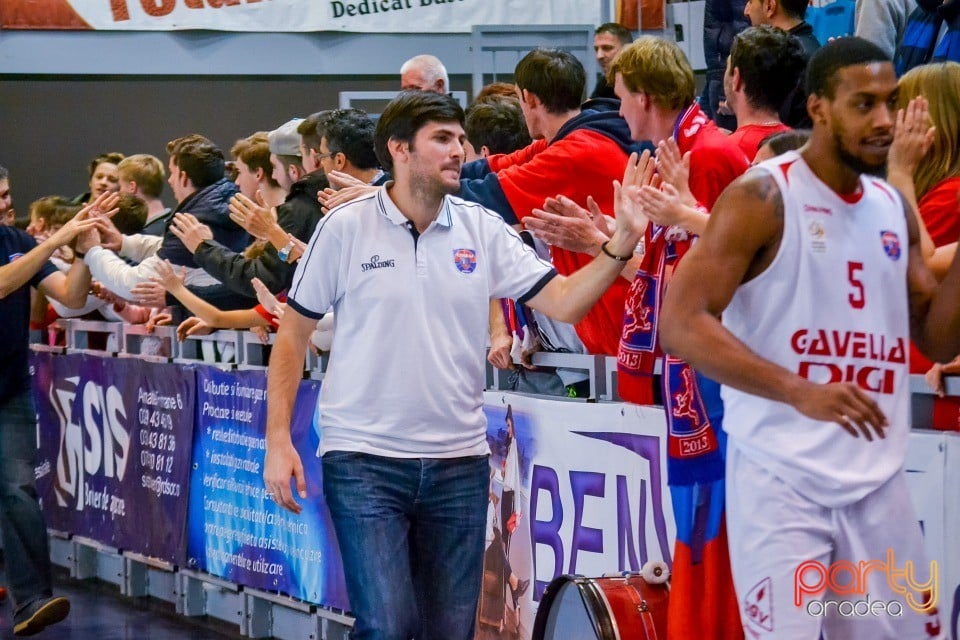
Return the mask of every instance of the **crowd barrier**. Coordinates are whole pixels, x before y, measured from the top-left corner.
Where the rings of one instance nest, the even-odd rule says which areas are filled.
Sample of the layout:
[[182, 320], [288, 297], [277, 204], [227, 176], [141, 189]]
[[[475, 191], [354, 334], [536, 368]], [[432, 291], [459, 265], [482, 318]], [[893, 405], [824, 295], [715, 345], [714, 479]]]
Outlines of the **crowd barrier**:
[[[184, 616], [208, 615], [237, 625], [241, 636], [256, 638], [347, 638], [351, 622], [335, 538], [321, 496], [316, 402], [323, 376], [324, 358], [313, 355], [305, 370], [294, 413], [294, 440], [305, 465], [310, 499], [299, 518], [281, 510], [263, 496], [266, 365], [269, 347], [247, 332], [223, 332], [178, 343], [169, 327], [147, 334], [142, 327], [70, 320], [65, 348], [35, 345], [31, 361], [42, 453], [36, 476], [51, 534], [51, 556], [77, 578], [95, 577], [116, 584], [126, 596], [151, 596], [170, 602]], [[500, 390], [503, 380], [491, 371], [484, 400], [492, 455], [485, 576], [479, 616], [478, 638], [529, 638], [542, 590], [554, 577], [567, 573], [593, 575], [639, 569], [648, 559], [669, 561], [675, 533], [666, 477], [665, 421], [661, 409], [616, 402], [612, 358], [540, 356], [540, 362], [588, 369], [593, 381], [590, 399], [543, 398]], [[960, 443], [955, 434], [918, 430], [911, 435], [907, 477], [931, 558], [938, 562], [940, 618], [945, 637], [956, 638], [960, 614], [960, 548], [950, 542], [960, 529], [957, 488], [960, 484]], [[920, 381], [915, 381], [915, 401], [927, 401]], [[958, 380], [948, 380], [948, 390], [960, 396]]]

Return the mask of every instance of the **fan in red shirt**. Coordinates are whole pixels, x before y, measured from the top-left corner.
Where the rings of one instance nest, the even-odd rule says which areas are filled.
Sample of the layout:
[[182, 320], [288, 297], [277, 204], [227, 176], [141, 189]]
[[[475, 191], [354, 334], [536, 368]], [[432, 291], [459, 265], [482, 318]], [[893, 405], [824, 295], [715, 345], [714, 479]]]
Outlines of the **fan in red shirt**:
[[[668, 478], [677, 526], [677, 542], [674, 552], [668, 628], [668, 638], [737, 639], [743, 635], [729, 564], [723, 520], [723, 463], [722, 406], [717, 385], [697, 374], [684, 362], [665, 356], [663, 394], [668, 426]], [[628, 123], [632, 139], [661, 141], [657, 161], [663, 176], [667, 155], [687, 156], [689, 163], [689, 189], [701, 212], [709, 210], [725, 187], [748, 168], [747, 156], [694, 103], [695, 81], [689, 62], [675, 43], [646, 35], [623, 50], [611, 65], [610, 78], [621, 101], [620, 113]], [[648, 405], [655, 361], [660, 354], [657, 335], [660, 302], [667, 279], [706, 219], [702, 213], [688, 226], [680, 227], [668, 221], [651, 219], [646, 231], [644, 253], [627, 298], [618, 361], [618, 389], [623, 400]], [[577, 232], [589, 214], [561, 200], [559, 208], [550, 203], [524, 223], [553, 244], [583, 245], [583, 236]], [[628, 197], [618, 199], [620, 206], [642, 206], [640, 198], [651, 186], [631, 184], [622, 187]], [[591, 207], [594, 219], [603, 208]], [[698, 447], [683, 446], [696, 439]], [[566, 236], [555, 230], [566, 227]], [[695, 452], [688, 456], [682, 455], [683, 450]]]
[[791, 129], [780, 120], [779, 109], [793, 89], [797, 86], [805, 67], [804, 51], [799, 41], [778, 28], [766, 26], [748, 28], [734, 38], [724, 77], [724, 85], [727, 106], [733, 110], [738, 124], [736, 131], [730, 136], [730, 140], [737, 144], [751, 162], [763, 140], [776, 133]]
[[[915, 67], [899, 79], [898, 105], [903, 109], [914, 97], [923, 96], [927, 99], [929, 121], [932, 126], [931, 145], [926, 154], [913, 147], [914, 161], [904, 168], [896, 150], [892, 147], [888, 164], [888, 180], [898, 188], [907, 199], [913, 201], [935, 249], [934, 254], [927, 260], [932, 271], [939, 277], [943, 276], [956, 251], [956, 244], [960, 235], [960, 208], [957, 203], [960, 192], [960, 141], [957, 134], [960, 123], [960, 63], [942, 62]], [[939, 429], [960, 431], [960, 397], [936, 398], [933, 406], [932, 427]], [[923, 356], [917, 348], [911, 347], [910, 373], [928, 373], [928, 378], [940, 379], [942, 374], [956, 371], [955, 365], [943, 372], [943, 365], [935, 364]]]

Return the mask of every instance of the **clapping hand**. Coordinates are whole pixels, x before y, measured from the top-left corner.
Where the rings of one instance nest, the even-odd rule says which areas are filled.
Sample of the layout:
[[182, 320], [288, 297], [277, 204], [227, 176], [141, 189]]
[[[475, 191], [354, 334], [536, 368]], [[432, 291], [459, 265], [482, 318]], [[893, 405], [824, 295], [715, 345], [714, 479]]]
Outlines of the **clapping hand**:
[[204, 241], [213, 239], [213, 235], [210, 227], [200, 222], [196, 217], [189, 213], [176, 213], [168, 229], [181, 241], [191, 254], [195, 253], [200, 244]]
[[252, 237], [266, 241], [279, 225], [277, 224], [276, 210], [258, 204], [241, 194], [237, 194], [229, 202], [230, 219], [249, 233]]

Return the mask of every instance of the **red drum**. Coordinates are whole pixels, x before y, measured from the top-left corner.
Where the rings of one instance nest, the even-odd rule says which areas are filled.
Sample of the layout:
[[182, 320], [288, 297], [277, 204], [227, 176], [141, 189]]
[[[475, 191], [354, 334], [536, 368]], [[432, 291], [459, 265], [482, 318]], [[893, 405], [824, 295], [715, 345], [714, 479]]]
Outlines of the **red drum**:
[[557, 578], [549, 584], [540, 602], [531, 640], [586, 640], [592, 638], [599, 640], [664, 640], [666, 636], [669, 589], [666, 583], [656, 584], [647, 583], [639, 572], [620, 575], [591, 578], [565, 575]]

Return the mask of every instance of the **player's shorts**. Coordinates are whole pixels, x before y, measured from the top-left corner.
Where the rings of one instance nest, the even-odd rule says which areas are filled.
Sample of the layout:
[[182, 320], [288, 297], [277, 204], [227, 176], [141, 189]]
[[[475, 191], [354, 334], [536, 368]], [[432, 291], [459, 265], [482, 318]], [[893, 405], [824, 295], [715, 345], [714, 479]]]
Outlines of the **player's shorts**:
[[749, 639], [806, 640], [834, 640], [926, 639], [939, 637], [940, 627], [936, 609], [924, 610], [931, 593], [937, 598], [936, 582], [930, 583], [932, 564], [926, 560], [921, 533], [902, 470], [865, 498], [846, 507], [831, 509], [812, 502], [738, 450], [734, 441], [727, 442], [727, 520], [732, 569], [745, 635]]

